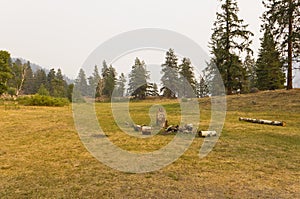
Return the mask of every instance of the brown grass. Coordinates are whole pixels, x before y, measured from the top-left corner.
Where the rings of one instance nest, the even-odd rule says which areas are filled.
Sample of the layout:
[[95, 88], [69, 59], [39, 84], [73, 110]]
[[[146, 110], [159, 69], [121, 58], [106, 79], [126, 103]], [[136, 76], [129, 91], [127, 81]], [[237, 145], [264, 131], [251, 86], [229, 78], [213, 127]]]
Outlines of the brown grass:
[[[263, 92], [256, 94], [228, 96], [228, 109], [225, 126], [218, 142], [213, 151], [205, 158], [199, 160], [198, 153], [203, 141], [203, 138], [196, 138], [190, 148], [176, 161], [170, 165], [158, 171], [142, 174], [123, 173], [112, 169], [97, 161], [86, 149], [81, 142], [75, 129], [72, 117], [72, 111], [70, 107], [57, 108], [53, 107], [26, 107], [22, 106], [17, 110], [5, 110], [4, 105], [0, 106], [0, 194], [0, 198], [300, 198], [300, 121], [300, 90], [284, 91], [277, 91]], [[115, 127], [109, 109], [110, 103], [97, 104], [97, 109], [105, 113], [100, 121], [105, 131], [109, 130], [110, 139], [122, 148], [135, 151], [149, 151], [157, 149], [170, 141], [173, 137], [160, 135], [148, 140], [144, 139], [132, 138], [121, 132]], [[275, 120], [282, 120], [287, 123], [287, 127], [280, 127], [247, 123], [238, 121], [239, 116]], [[149, 118], [143, 117], [139, 114], [158, 101], [133, 102], [131, 106], [137, 114], [136, 122], [147, 122]], [[210, 99], [200, 99], [202, 129], [209, 125], [210, 105]], [[176, 101], [163, 101], [162, 104], [168, 107], [173, 111], [172, 120], [176, 122]]]

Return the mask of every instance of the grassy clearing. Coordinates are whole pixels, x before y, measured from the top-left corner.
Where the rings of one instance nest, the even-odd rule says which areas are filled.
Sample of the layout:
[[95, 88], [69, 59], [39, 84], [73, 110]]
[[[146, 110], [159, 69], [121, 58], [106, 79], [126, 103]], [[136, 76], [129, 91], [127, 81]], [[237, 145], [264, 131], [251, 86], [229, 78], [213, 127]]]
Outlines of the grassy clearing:
[[[4, 105], [0, 105], [0, 194], [0, 198], [129, 198], [267, 198], [300, 198], [300, 121], [300, 90], [286, 91], [263, 92], [255, 94], [231, 96], [227, 97], [228, 109], [225, 126], [218, 142], [213, 151], [205, 158], [199, 160], [198, 153], [203, 141], [203, 138], [196, 138], [189, 149], [176, 161], [170, 165], [158, 171], [142, 174], [135, 174], [118, 172], [98, 162], [85, 148], [81, 142], [74, 126], [71, 107], [28, 107], [22, 106], [18, 109], [5, 110]], [[172, 139], [172, 135], [168, 136], [158, 135], [148, 139], [142, 139], [131, 137], [120, 131], [113, 120], [109, 103], [101, 103], [96, 106], [101, 126], [115, 144], [127, 150], [142, 152], [155, 150], [165, 145]], [[180, 119], [178, 115], [179, 109], [177, 101], [164, 101], [131, 102], [130, 111], [136, 123], [149, 123], [148, 110], [153, 104], [162, 104], [167, 110], [171, 123], [176, 123]], [[283, 120], [287, 123], [287, 127], [268, 126], [237, 121], [239, 117], [251, 117], [260, 119]], [[210, 99], [200, 99], [201, 115], [201, 128], [207, 128], [210, 121]]]

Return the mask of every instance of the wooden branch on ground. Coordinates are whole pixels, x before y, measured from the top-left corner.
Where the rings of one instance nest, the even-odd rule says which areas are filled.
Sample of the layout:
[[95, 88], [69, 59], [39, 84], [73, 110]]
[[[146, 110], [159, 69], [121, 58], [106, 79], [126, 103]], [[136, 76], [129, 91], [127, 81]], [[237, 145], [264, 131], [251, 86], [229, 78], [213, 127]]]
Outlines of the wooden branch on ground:
[[240, 116], [239, 121], [244, 121], [253, 123], [264, 124], [279, 126], [285, 126], [286, 124], [286, 123], [282, 121], [278, 121], [264, 120], [260, 119], [246, 118], [241, 117]]

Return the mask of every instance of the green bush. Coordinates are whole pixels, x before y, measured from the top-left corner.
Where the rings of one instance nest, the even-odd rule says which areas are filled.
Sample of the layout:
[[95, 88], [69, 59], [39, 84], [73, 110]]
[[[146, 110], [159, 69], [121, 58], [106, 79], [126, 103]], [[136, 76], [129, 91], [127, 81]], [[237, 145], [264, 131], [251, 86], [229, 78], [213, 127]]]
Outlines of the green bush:
[[56, 98], [49, 96], [44, 96], [38, 94], [31, 96], [27, 96], [18, 98], [19, 105], [20, 104], [27, 106], [54, 106], [61, 107], [69, 104], [69, 103], [68, 99], [64, 98]]

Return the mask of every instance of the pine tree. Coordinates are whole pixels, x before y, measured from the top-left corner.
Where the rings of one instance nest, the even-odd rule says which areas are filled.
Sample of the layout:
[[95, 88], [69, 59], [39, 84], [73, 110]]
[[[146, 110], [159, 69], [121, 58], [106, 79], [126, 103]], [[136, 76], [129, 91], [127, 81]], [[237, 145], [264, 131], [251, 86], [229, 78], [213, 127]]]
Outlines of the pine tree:
[[108, 69], [107, 75], [104, 80], [104, 86], [103, 91], [106, 97], [111, 98], [113, 92], [115, 88], [117, 78], [116, 80], [116, 78], [117, 74], [115, 68], [114, 69], [112, 65], [110, 65]]
[[148, 72], [146, 69], [146, 67], [144, 61], [140, 61], [139, 58], [137, 58], [135, 59], [135, 63], [132, 67], [132, 69], [129, 75], [129, 84], [128, 93], [136, 98], [141, 99], [145, 99], [145, 98], [147, 94], [148, 82], [147, 82], [149, 78]]
[[66, 97], [67, 95], [67, 83], [64, 79], [61, 69], [58, 69], [55, 77], [52, 81], [51, 83], [53, 91], [52, 96], [57, 97]]
[[103, 61], [102, 76], [103, 79], [100, 83], [99, 88], [102, 88], [99, 90], [102, 90], [102, 95], [107, 97], [109, 98], [111, 97], [116, 84], [116, 71], [111, 64], [108, 68], [106, 62], [107, 61]]
[[30, 65], [29, 65], [27, 69], [25, 74], [25, 78], [23, 90], [24, 94], [28, 95], [33, 94], [34, 94], [34, 85], [35, 87], [34, 82], [35, 84], [33, 72]]
[[47, 83], [47, 77], [46, 72], [42, 69], [37, 70], [34, 74], [34, 80], [33, 93], [31, 94], [37, 93], [39, 88], [40, 88], [41, 84], [42, 84], [46, 85]]
[[256, 64], [257, 84], [257, 88], [261, 90], [272, 90], [276, 89], [283, 88], [285, 79], [285, 76], [283, 72], [283, 65], [281, 61], [280, 60], [280, 54], [276, 49], [276, 45], [272, 34], [268, 28], [266, 26], [264, 35], [262, 39], [261, 40], [261, 47], [259, 51], [258, 59]]
[[116, 93], [117, 97], [123, 97], [125, 92], [125, 88], [126, 80], [124, 73], [121, 73], [121, 74], [118, 78], [116, 85], [116, 90], [117, 88]]
[[6, 51], [0, 51], [0, 95], [7, 91], [7, 82], [12, 76], [11, 70], [10, 65], [11, 67], [11, 59], [10, 54]]
[[76, 92], [79, 92], [78, 95], [85, 96], [87, 96], [88, 93], [87, 92], [88, 86], [86, 78], [86, 75], [83, 69], [80, 69], [78, 76], [75, 81], [74, 90], [75, 88]]
[[159, 94], [158, 87], [156, 83], [148, 83], [147, 94], [145, 95], [150, 96], [159, 96]]
[[200, 80], [197, 87], [198, 87], [197, 90], [197, 96], [200, 98], [207, 97], [209, 94], [209, 90], [208, 85], [205, 79], [205, 74], [201, 75], [200, 76]]
[[213, 57], [211, 61], [218, 69], [222, 77], [224, 83], [227, 90], [227, 94], [231, 94], [235, 91], [243, 89], [241, 84], [244, 71], [240, 60], [237, 54], [241, 54], [245, 51], [252, 52], [249, 47], [252, 42], [249, 37], [254, 35], [251, 32], [246, 30], [249, 25], [244, 25], [243, 20], [238, 18], [237, 14], [239, 9], [238, 8], [236, 0], [224, 0], [224, 4], [221, 6], [223, 12], [217, 13], [217, 20], [215, 21], [210, 46]]
[[99, 90], [100, 92], [99, 86], [101, 78], [99, 74], [99, 71], [97, 65], [95, 65], [93, 73], [88, 79], [89, 85], [89, 95], [93, 97], [93, 96], [98, 97], [100, 97], [100, 93]]
[[169, 49], [170, 50], [166, 52], [165, 64], [162, 64], [162, 73], [163, 75], [161, 79], [162, 85], [161, 91], [163, 91], [163, 96], [169, 98], [176, 98], [176, 94], [178, 93], [179, 84], [178, 69], [177, 60], [178, 60], [175, 54], [173, 49]]
[[180, 82], [179, 92], [183, 98], [184, 97], [190, 98], [194, 96], [195, 96], [195, 83], [196, 83], [194, 75], [193, 68], [191, 65], [191, 63], [190, 59], [186, 58], [183, 58], [182, 63], [183, 64], [179, 65], [179, 72], [180, 78], [179, 76]]
[[287, 83], [287, 89], [293, 89], [292, 80], [293, 60], [293, 56], [295, 57], [299, 56], [300, 52], [300, 0], [264, 0], [263, 3], [266, 9], [263, 15], [263, 19], [265, 23], [271, 28], [271, 32], [274, 36], [276, 41], [280, 44], [281, 48], [281, 52], [287, 59], [288, 66]]
[[256, 78], [257, 80], [256, 71], [256, 66], [255, 59], [248, 53], [244, 60], [243, 65], [246, 70], [246, 74], [247, 76], [245, 80], [245, 92], [249, 92], [250, 90], [256, 86]]
[[44, 96], [48, 96], [51, 94], [49, 92], [44, 85], [45, 84], [41, 84], [40, 88], [38, 90], [38, 94]]
[[47, 80], [46, 87], [49, 92], [52, 97], [54, 93], [54, 83], [56, 76], [56, 72], [54, 68], [52, 68], [47, 75]]

